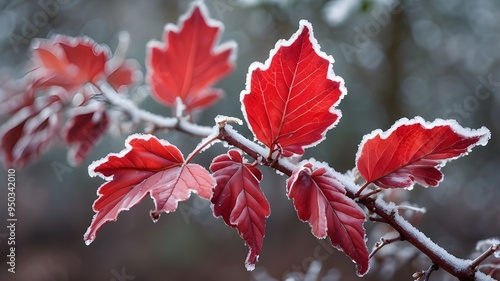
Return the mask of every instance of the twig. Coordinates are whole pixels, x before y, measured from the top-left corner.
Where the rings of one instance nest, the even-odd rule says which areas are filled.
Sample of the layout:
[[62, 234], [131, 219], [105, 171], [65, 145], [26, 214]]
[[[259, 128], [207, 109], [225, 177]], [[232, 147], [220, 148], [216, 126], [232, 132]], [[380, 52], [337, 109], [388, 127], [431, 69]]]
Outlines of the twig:
[[419, 213], [425, 214], [426, 212], [426, 208], [422, 207], [417, 207], [409, 205], [398, 205], [397, 207], [398, 209], [409, 210]]
[[379, 242], [376, 243], [373, 250], [372, 251], [369, 256], [370, 258], [374, 256], [377, 252], [385, 246], [394, 242], [401, 241], [405, 240], [404, 239], [404, 237], [400, 235], [399, 236], [391, 238], [389, 238], [381, 237]]
[[417, 272], [412, 275], [413, 278], [415, 278], [415, 280], [420, 280], [421, 277], [425, 278], [421, 281], [429, 281], [431, 273], [434, 271], [437, 271], [439, 268], [439, 266], [434, 263], [425, 271]]
[[356, 192], [354, 197], [359, 197], [362, 191], [372, 183], [370, 182], [365, 182], [365, 184], [359, 188], [360, 189]]
[[498, 270], [500, 270], [500, 264], [482, 264], [478, 266], [478, 270], [482, 268], [489, 268], [490, 270], [486, 272], [486, 274], [491, 276]]
[[500, 245], [498, 244], [493, 244], [495, 245], [491, 245], [488, 249], [475, 259], [471, 262], [470, 267], [471, 269], [476, 270], [479, 265], [480, 264], [486, 259], [492, 255], [498, 250], [500, 249]]

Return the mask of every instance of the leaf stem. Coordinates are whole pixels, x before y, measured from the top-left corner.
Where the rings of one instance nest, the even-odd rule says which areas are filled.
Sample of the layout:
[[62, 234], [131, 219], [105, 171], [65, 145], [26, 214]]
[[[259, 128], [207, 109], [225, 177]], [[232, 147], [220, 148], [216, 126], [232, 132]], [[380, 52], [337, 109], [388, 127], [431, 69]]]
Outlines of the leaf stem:
[[184, 164], [188, 164], [196, 155], [204, 150], [215, 141], [219, 138], [219, 136], [214, 134], [203, 139], [193, 151], [189, 154], [184, 163]]
[[383, 190], [380, 188], [378, 188], [374, 190], [367, 193], [363, 195], [358, 197], [358, 200], [364, 200], [375, 194], [379, 193]]
[[372, 183], [370, 182], [364, 182], [366, 183], [362, 186], [361, 187], [356, 193], [354, 196], [355, 198], [359, 197], [362, 191]]

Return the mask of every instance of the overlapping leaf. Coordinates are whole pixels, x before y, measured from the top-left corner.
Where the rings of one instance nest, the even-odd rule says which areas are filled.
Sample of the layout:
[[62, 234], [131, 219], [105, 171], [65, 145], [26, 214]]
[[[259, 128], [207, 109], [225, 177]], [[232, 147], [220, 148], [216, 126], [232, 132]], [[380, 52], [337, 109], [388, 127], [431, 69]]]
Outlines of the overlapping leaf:
[[335, 177], [332, 171], [324, 164], [313, 161], [302, 162], [287, 181], [287, 189], [288, 197], [292, 199], [299, 218], [303, 221], [308, 222], [312, 229], [312, 233], [318, 238], [324, 238], [328, 236], [333, 246], [341, 250], [356, 263], [358, 275], [363, 275], [369, 270], [369, 256], [365, 240], [365, 232], [363, 225], [365, 218], [365, 214], [357, 205], [354, 201], [345, 195], [346, 192], [344, 187]]
[[33, 104], [23, 107], [0, 127], [0, 146], [6, 165], [18, 167], [24, 166], [38, 156], [42, 152], [48, 149], [55, 138], [61, 123], [61, 116], [62, 104], [59, 96], [50, 96], [46, 98], [40, 98], [34, 101]]
[[212, 189], [215, 185], [215, 181], [206, 169], [196, 164], [186, 164], [182, 155], [178, 148], [166, 141], [162, 141], [151, 135], [132, 135], [126, 141], [126, 149], [118, 154], [111, 154], [104, 158], [93, 163], [88, 169], [91, 176], [99, 176], [107, 180], [98, 190], [99, 197], [94, 203], [93, 208], [96, 213], [90, 226], [84, 236], [84, 240], [89, 244], [95, 239], [97, 232], [104, 223], [111, 220], [116, 220], [119, 213], [124, 210], [128, 210], [137, 204], [149, 193], [154, 202], [155, 208], [151, 213], [151, 217], [156, 221], [162, 212], [172, 212], [177, 209], [178, 203], [188, 199], [191, 192], [196, 192], [201, 198], [210, 199], [212, 194]]
[[100, 140], [107, 130], [109, 125], [109, 119], [104, 109], [104, 104], [98, 102], [94, 102], [89, 105], [81, 107], [78, 107], [72, 110], [72, 116], [65, 126], [62, 131], [62, 136], [70, 148], [68, 156], [69, 161], [74, 165], [79, 165], [84, 160], [96, 143]]
[[227, 225], [237, 228], [238, 232], [250, 249], [246, 260], [246, 264], [248, 271], [253, 269], [262, 249], [263, 240], [265, 233], [265, 218], [269, 216], [270, 212], [269, 204], [262, 191], [259, 186], [262, 176], [261, 172], [254, 166], [245, 162], [241, 154], [235, 150], [230, 150], [227, 154], [221, 155], [215, 158], [210, 167], [217, 182], [212, 199], [214, 216], [222, 216]]
[[[117, 90], [131, 85], [140, 80], [140, 73], [138, 64], [135, 60], [123, 59], [124, 51], [109, 60], [107, 48], [86, 37], [73, 37], [57, 35], [50, 39], [44, 40], [37, 40], [32, 46], [32, 63], [26, 76], [17, 81], [5, 81], [0, 85], [1, 115], [6, 113], [12, 116], [0, 127], [1, 148], [7, 165], [21, 166], [26, 164], [48, 148], [55, 136], [61, 134], [67, 143], [71, 145], [70, 161], [78, 165], [88, 153], [94, 144], [105, 132], [108, 122], [103, 103], [93, 101], [94, 106], [87, 106], [98, 91], [88, 83], [96, 84], [105, 80]], [[66, 108], [72, 119], [64, 125], [64, 112]], [[6, 79], [1, 75], [0, 80]], [[95, 113], [90, 111], [96, 109]]]
[[122, 86], [128, 86], [136, 82], [140, 73], [137, 61], [130, 59], [125, 60], [122, 58], [110, 58], [107, 47], [99, 45], [93, 40], [87, 37], [73, 37], [59, 35], [47, 40], [38, 40], [33, 46], [33, 70], [30, 74], [33, 78], [35, 88], [45, 88], [53, 86], [62, 87], [68, 92], [69, 96], [82, 88], [87, 83], [96, 83], [101, 79], [105, 79], [117, 90]]
[[425, 122], [422, 118], [418, 117], [411, 120], [404, 118], [399, 120], [387, 131], [376, 130], [362, 139], [356, 158], [356, 165], [361, 176], [368, 182], [384, 188], [411, 188], [415, 182], [425, 186], [437, 186], [444, 176], [439, 169], [447, 162], [467, 154], [475, 145], [485, 145], [490, 137], [490, 131], [484, 127], [476, 130], [461, 127], [456, 121], [438, 119], [431, 123]]
[[346, 93], [342, 78], [335, 75], [332, 69], [333, 58], [320, 51], [319, 45], [314, 37], [311, 23], [301, 20], [299, 29], [288, 41], [280, 40], [272, 51], [270, 57], [264, 65], [260, 63], [253, 63], [250, 67], [245, 90], [241, 92], [242, 111], [250, 127], [256, 138], [273, 151], [280, 150], [283, 156], [290, 156], [294, 154], [303, 154], [305, 148], [315, 145], [324, 139], [326, 131], [336, 124], [341, 115], [340, 111], [334, 108]]
[[91, 39], [86, 37], [79, 38], [75, 38], [59, 35], [47, 40], [40, 40], [35, 43], [33, 47], [34, 59], [34, 70], [32, 74], [36, 77], [35, 87], [44, 87], [57, 86], [62, 87], [69, 92], [73, 92], [77, 90], [88, 82], [96, 82], [105, 75], [105, 66], [107, 59], [107, 49], [99, 45]]
[[221, 96], [221, 90], [211, 88], [212, 85], [230, 73], [234, 68], [235, 44], [229, 43], [217, 45], [218, 40], [223, 29], [222, 23], [209, 18], [207, 10], [203, 2], [197, 2], [186, 15], [182, 17], [178, 27], [171, 24], [167, 25], [164, 32], [164, 43], [153, 41], [148, 44], [147, 69], [147, 79], [152, 89], [154, 98], [168, 106], [174, 106], [179, 97], [188, 111], [197, 108], [205, 108], [217, 101]]

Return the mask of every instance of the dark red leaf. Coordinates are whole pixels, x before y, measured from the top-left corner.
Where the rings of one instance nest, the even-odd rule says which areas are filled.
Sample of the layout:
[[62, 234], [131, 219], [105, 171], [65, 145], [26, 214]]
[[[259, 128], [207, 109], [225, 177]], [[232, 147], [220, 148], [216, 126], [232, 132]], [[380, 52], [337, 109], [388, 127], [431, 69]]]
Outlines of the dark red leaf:
[[365, 240], [365, 232], [363, 225], [365, 218], [365, 214], [354, 201], [345, 195], [346, 192], [344, 187], [335, 177], [332, 171], [325, 164], [314, 162], [303, 162], [292, 174], [287, 183], [287, 187], [288, 197], [293, 200], [299, 218], [303, 221], [309, 223], [312, 229], [312, 233], [318, 238], [324, 238], [328, 236], [333, 246], [341, 250], [356, 263], [358, 275], [363, 275], [369, 270], [369, 255]]
[[48, 96], [38, 98], [34, 103], [21, 109], [8, 119], [0, 128], [0, 133], [1, 139], [0, 148], [2, 152], [7, 166], [13, 166], [20, 167], [25, 165], [30, 161], [36, 158], [42, 152], [48, 149], [56, 136], [61, 123], [61, 116], [62, 104], [59, 96]]
[[280, 40], [271, 52], [271, 56], [264, 65], [260, 63], [254, 63], [250, 67], [245, 90], [241, 94], [244, 115], [250, 127], [256, 138], [273, 151], [280, 150], [284, 156], [290, 156], [294, 154], [303, 154], [305, 148], [315, 145], [325, 138], [326, 131], [336, 124], [341, 115], [340, 111], [334, 108], [346, 93], [343, 80], [334, 74], [332, 68], [333, 58], [320, 51], [319, 45], [314, 37], [311, 24], [306, 21], [301, 21], [299, 29], [288, 41]]
[[101, 138], [107, 130], [109, 125], [109, 120], [103, 104], [99, 102], [95, 102], [88, 105], [72, 109], [72, 115], [66, 124], [62, 131], [62, 137], [70, 147], [68, 154], [68, 161], [74, 165], [79, 165], [91, 151], [94, 146]]
[[105, 75], [105, 66], [107, 59], [107, 50], [99, 45], [91, 39], [86, 37], [73, 38], [66, 36], [59, 35], [49, 40], [40, 40], [33, 46], [34, 58], [34, 71], [30, 74], [35, 77], [35, 84], [37, 88], [42, 87], [59, 86], [65, 89], [69, 92], [73, 92], [77, 90], [88, 82], [96, 82]]
[[209, 88], [231, 72], [234, 68], [234, 56], [236, 47], [233, 43], [217, 45], [223, 27], [222, 23], [209, 18], [207, 10], [203, 2], [199, 2], [192, 6], [191, 10], [180, 19], [179, 27], [168, 23], [163, 34], [164, 43], [155, 41], [148, 43], [147, 70], [147, 79], [152, 89], [154, 98], [168, 106], [174, 106], [177, 98], [181, 99], [187, 111], [197, 108], [205, 108], [217, 100], [220, 95], [211, 95], [208, 99], [206, 94], [215, 91]]
[[212, 194], [212, 189], [215, 185], [215, 181], [206, 169], [196, 164], [187, 164], [178, 148], [166, 141], [162, 141], [151, 135], [143, 135], [135, 134], [126, 139], [126, 149], [117, 154], [111, 154], [104, 158], [93, 163], [88, 169], [91, 176], [99, 176], [107, 180], [98, 190], [99, 197], [94, 203], [93, 208], [96, 213], [90, 226], [84, 236], [84, 240], [89, 244], [95, 239], [97, 232], [103, 224], [109, 221], [116, 221], [118, 214], [124, 210], [128, 210], [137, 204], [149, 193], [154, 202], [156, 208], [151, 211], [151, 216], [155, 222], [162, 212], [172, 212], [177, 209], [178, 203], [188, 199], [191, 192], [196, 192], [201, 198], [210, 199]]
[[362, 139], [356, 158], [356, 162], [359, 173], [368, 182], [384, 188], [411, 188], [415, 182], [425, 186], [437, 186], [444, 176], [439, 169], [447, 162], [467, 154], [475, 145], [485, 145], [490, 137], [490, 131], [484, 127], [476, 130], [461, 127], [456, 121], [438, 119], [431, 123], [425, 122], [422, 118], [418, 117], [411, 120], [404, 118], [399, 120], [387, 131], [376, 130]]
[[248, 270], [253, 270], [260, 254], [265, 233], [265, 220], [270, 214], [270, 206], [265, 196], [259, 186], [262, 176], [261, 172], [254, 166], [245, 162], [241, 154], [235, 150], [230, 150], [227, 154], [221, 155], [215, 158], [210, 167], [217, 182], [212, 199], [214, 216], [222, 216], [227, 225], [237, 229], [239, 234], [244, 240], [250, 250], [246, 260], [246, 266]]

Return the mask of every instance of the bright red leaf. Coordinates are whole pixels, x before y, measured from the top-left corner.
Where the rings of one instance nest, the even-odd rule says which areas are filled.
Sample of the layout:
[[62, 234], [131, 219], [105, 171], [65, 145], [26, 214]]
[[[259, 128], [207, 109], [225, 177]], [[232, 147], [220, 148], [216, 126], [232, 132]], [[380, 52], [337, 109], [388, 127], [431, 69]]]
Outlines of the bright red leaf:
[[103, 224], [109, 221], [116, 221], [118, 214], [124, 210], [128, 210], [137, 204], [148, 194], [154, 200], [155, 208], [150, 214], [155, 222], [162, 212], [172, 212], [177, 209], [178, 203], [188, 199], [191, 192], [196, 192], [201, 198], [210, 199], [212, 194], [212, 189], [215, 185], [215, 181], [206, 169], [196, 164], [187, 164], [178, 148], [166, 141], [162, 141], [151, 135], [141, 135], [135, 134], [126, 139], [126, 149], [117, 154], [111, 154], [104, 158], [93, 163], [88, 169], [91, 176], [99, 176], [107, 180], [98, 190], [99, 197], [94, 203], [93, 208], [96, 213], [90, 226], [84, 236], [84, 240], [89, 244], [95, 239], [97, 232]]
[[153, 96], [160, 102], [168, 106], [175, 106], [177, 97], [181, 99], [187, 111], [197, 108], [206, 108], [219, 99], [222, 91], [209, 88], [215, 83], [230, 73], [234, 68], [234, 59], [236, 47], [233, 42], [217, 45], [223, 27], [222, 23], [209, 18], [207, 10], [203, 2], [197, 2], [186, 15], [182, 17], [178, 27], [172, 24], [166, 25], [163, 37], [165, 43], [153, 41], [148, 44], [147, 69], [147, 79], [152, 88]]
[[365, 232], [363, 225], [365, 218], [365, 214], [354, 201], [345, 195], [346, 192], [344, 187], [335, 177], [332, 171], [328, 167], [321, 163], [313, 162], [309, 161], [301, 164], [292, 174], [287, 183], [287, 189], [288, 197], [293, 200], [299, 218], [303, 221], [309, 223], [312, 229], [312, 233], [318, 238], [324, 238], [328, 236], [333, 246], [341, 250], [357, 264], [357, 272], [360, 276], [365, 274], [369, 268], [369, 255], [365, 240]]
[[448, 161], [466, 155], [475, 145], [485, 145], [490, 137], [490, 131], [484, 127], [476, 130], [461, 127], [456, 121], [438, 119], [431, 123], [425, 122], [422, 118], [418, 117], [411, 120], [404, 118], [399, 120], [387, 131], [376, 130], [362, 139], [356, 158], [357, 168], [362, 177], [369, 183], [373, 183], [380, 187], [387, 188], [411, 188], [415, 182], [425, 186], [437, 186], [444, 176], [439, 169]]
[[88, 105], [75, 108], [70, 111], [72, 115], [66, 124], [62, 131], [62, 136], [65, 141], [70, 147], [68, 158], [69, 162], [75, 165], [79, 165], [91, 151], [95, 144], [100, 140], [107, 130], [109, 125], [109, 119], [105, 111], [104, 103], [95, 102]]
[[51, 39], [38, 41], [33, 47], [34, 59], [34, 71], [30, 74], [35, 76], [35, 84], [37, 88], [42, 87], [59, 86], [65, 89], [69, 92], [73, 92], [77, 90], [88, 82], [96, 82], [105, 75], [105, 66], [108, 56], [106, 48], [102, 47], [90, 38], [84, 37], [75, 38], [59, 35]]
[[62, 104], [59, 96], [48, 96], [39, 98], [30, 105], [22, 108], [7, 120], [0, 128], [0, 148], [7, 166], [21, 167], [27, 164], [35, 158], [42, 152], [48, 149], [56, 136], [61, 123], [61, 116]]
[[250, 67], [245, 90], [241, 92], [242, 109], [245, 117], [256, 138], [273, 151], [280, 150], [283, 156], [290, 156], [294, 154], [303, 154], [305, 148], [315, 145], [325, 138], [326, 131], [336, 124], [341, 115], [340, 111], [334, 108], [346, 93], [343, 80], [334, 74], [332, 68], [333, 58], [320, 51], [319, 45], [314, 37], [311, 23], [301, 20], [299, 29], [288, 41], [280, 40], [272, 51], [270, 57], [264, 64], [254, 62]]
[[217, 182], [212, 199], [214, 216], [222, 216], [227, 225], [237, 229], [239, 234], [248, 246], [250, 250], [246, 260], [246, 266], [248, 270], [253, 270], [260, 254], [265, 233], [265, 220], [270, 214], [270, 206], [265, 196], [259, 186], [262, 176], [261, 172], [254, 166], [245, 162], [241, 154], [235, 150], [230, 150], [227, 154], [221, 155], [214, 159], [210, 167]]

